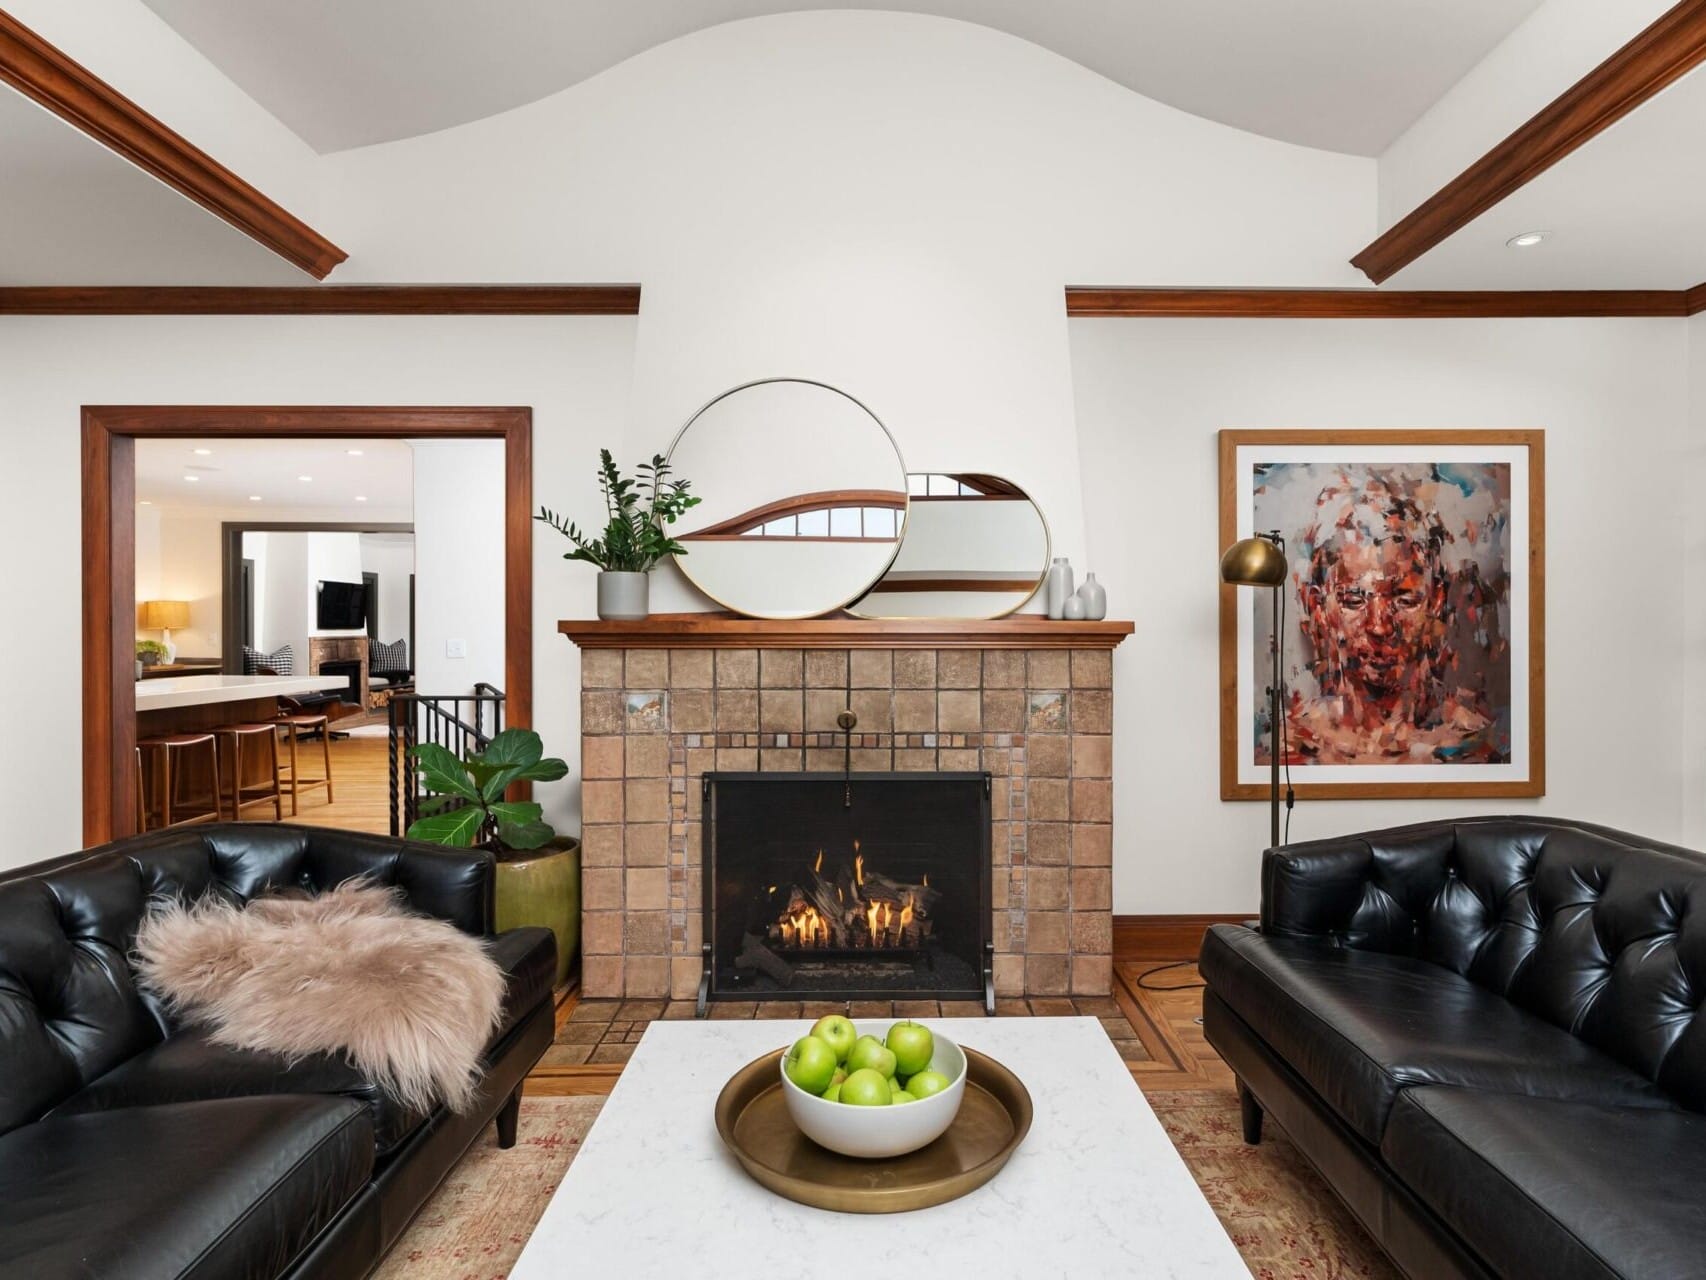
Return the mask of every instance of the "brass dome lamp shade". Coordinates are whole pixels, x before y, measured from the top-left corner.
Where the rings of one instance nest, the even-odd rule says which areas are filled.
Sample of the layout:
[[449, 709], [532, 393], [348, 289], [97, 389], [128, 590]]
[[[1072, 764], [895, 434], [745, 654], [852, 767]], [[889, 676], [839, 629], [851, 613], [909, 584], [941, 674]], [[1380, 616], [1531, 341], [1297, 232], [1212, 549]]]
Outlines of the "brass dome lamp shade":
[[[1284, 596], [1282, 589], [1288, 575], [1283, 536], [1276, 530], [1241, 539], [1227, 548], [1220, 560], [1219, 571], [1222, 584], [1272, 589], [1273, 607], [1270, 613], [1272, 670], [1267, 696], [1269, 701], [1270, 763], [1270, 842], [1273, 847], [1281, 846], [1280, 793], [1281, 758], [1284, 752], [1282, 668], [1283, 664]], [[1286, 800], [1288, 812], [1294, 801], [1294, 795], [1288, 785]]]

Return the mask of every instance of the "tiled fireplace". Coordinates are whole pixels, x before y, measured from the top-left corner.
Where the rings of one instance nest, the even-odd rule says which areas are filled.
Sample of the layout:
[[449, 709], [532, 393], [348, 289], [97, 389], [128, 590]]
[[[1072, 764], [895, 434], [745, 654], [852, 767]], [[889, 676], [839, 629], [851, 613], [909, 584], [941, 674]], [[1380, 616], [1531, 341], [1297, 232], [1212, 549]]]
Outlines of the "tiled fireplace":
[[[696, 997], [705, 965], [704, 776], [761, 773], [843, 775], [924, 772], [991, 774], [988, 801], [990, 930], [997, 995], [1106, 995], [1111, 984], [1112, 649], [1131, 630], [1129, 623], [1060, 623], [1029, 617], [972, 623], [890, 623], [848, 619], [778, 623], [689, 614], [639, 622], [564, 622], [559, 628], [582, 647], [583, 993], [586, 997]], [[858, 720], [849, 736], [837, 727], [837, 716], [850, 708]], [[856, 925], [850, 946], [868, 943]]]

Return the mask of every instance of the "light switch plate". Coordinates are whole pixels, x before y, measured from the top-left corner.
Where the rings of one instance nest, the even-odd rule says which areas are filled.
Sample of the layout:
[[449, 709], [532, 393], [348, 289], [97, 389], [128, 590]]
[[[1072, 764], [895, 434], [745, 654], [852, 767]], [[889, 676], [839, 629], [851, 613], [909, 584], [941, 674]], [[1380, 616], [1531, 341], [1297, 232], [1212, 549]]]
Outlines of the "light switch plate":
[[450, 659], [466, 659], [467, 647], [465, 639], [447, 639], [445, 649], [446, 657]]

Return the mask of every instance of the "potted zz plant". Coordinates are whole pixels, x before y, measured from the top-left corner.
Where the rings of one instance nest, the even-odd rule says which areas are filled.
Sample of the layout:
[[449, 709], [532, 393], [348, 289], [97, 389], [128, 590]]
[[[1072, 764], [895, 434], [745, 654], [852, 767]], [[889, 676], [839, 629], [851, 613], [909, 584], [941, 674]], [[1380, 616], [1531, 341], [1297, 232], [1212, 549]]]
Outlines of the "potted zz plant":
[[663, 557], [687, 555], [686, 549], [663, 528], [701, 500], [689, 493], [690, 481], [669, 479], [670, 467], [661, 453], [639, 466], [640, 480], [622, 478], [609, 450], [600, 450], [600, 485], [607, 507], [607, 521], [602, 538], [589, 539], [575, 526], [544, 507], [536, 518], [569, 538], [574, 548], [563, 558], [591, 563], [601, 570], [597, 582], [598, 616], [605, 620], [639, 620], [649, 615], [649, 572]]
[[516, 782], [551, 782], [565, 777], [569, 768], [561, 758], [544, 758], [541, 738], [531, 730], [512, 728], [497, 734], [483, 751], [471, 752], [461, 760], [440, 744], [426, 743], [411, 749], [421, 785], [432, 796], [421, 804], [422, 816], [408, 828], [407, 838], [454, 847], [484, 847], [496, 856], [495, 923], [499, 931], [524, 926], [549, 927], [557, 937], [556, 986], [566, 981], [580, 939], [580, 844], [573, 837], [560, 837], [544, 819], [537, 802], [504, 800], [505, 791]]

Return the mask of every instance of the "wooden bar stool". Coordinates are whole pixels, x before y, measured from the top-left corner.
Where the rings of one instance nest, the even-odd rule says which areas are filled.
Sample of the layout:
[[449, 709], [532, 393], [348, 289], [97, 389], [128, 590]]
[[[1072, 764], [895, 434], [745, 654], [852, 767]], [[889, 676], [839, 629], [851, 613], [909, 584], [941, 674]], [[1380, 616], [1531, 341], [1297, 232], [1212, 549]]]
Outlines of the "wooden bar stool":
[[[147, 776], [146, 762], [151, 760], [157, 764], [155, 775], [160, 798], [160, 827], [218, 821], [221, 816], [219, 756], [214, 734], [205, 732], [162, 735], [140, 739], [137, 744], [138, 780], [137, 809], [139, 830], [148, 831]], [[183, 775], [183, 766], [190, 757], [184, 754], [204, 748], [208, 751], [210, 810], [184, 818], [173, 818], [179, 781]]]
[[[275, 721], [278, 730], [285, 734], [288, 747], [288, 777], [285, 782], [291, 801], [291, 812], [293, 817], [298, 814], [298, 798], [301, 792], [321, 787], [325, 789], [328, 806], [333, 803], [333, 773], [329, 750], [330, 732], [328, 715], [302, 712], [280, 712]], [[302, 778], [299, 765], [299, 745], [303, 735], [319, 732], [322, 746], [323, 776], [316, 778]]]
[[[281, 773], [276, 724], [255, 722], [230, 724], [215, 727], [213, 734], [230, 745], [231, 786], [229, 794], [231, 818], [240, 821], [242, 808], [271, 800], [275, 811], [275, 821], [283, 819]], [[246, 747], [264, 746], [270, 754], [270, 783], [244, 784], [244, 770]], [[259, 793], [245, 800], [245, 795], [252, 792]], [[269, 759], [264, 754], [261, 759], [265, 762]]]

